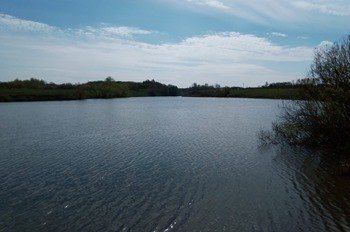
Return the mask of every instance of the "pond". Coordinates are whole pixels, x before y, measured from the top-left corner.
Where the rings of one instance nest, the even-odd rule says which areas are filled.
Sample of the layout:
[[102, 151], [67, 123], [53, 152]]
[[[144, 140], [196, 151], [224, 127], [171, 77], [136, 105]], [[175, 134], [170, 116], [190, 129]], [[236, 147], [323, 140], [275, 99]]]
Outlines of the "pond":
[[281, 146], [261, 147], [256, 135], [259, 129], [268, 129], [276, 118], [281, 100], [163, 97], [151, 98], [138, 98], [52, 102], [0, 103], [0, 231], [350, 231], [350, 194], [349, 178], [330, 175], [326, 169], [319, 168], [317, 159], [303, 151]]

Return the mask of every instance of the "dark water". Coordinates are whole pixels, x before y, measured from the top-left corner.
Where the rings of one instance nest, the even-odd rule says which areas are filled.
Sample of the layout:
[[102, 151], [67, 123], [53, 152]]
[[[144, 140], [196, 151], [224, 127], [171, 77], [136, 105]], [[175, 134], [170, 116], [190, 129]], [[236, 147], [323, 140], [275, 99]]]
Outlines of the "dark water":
[[267, 100], [187, 98], [132, 98], [126, 99], [60, 102], [0, 103], [0, 231], [350, 231], [350, 190], [348, 178], [333, 176], [314, 159], [300, 151], [285, 147], [260, 148], [255, 134], [259, 128], [269, 128], [276, 115], [280, 101]]

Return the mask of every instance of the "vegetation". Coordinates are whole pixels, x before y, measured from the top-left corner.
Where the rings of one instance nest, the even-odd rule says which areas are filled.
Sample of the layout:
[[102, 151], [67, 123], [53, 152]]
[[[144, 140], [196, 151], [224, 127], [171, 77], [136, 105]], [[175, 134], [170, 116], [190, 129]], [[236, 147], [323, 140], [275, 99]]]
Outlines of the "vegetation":
[[141, 83], [131, 82], [122, 82], [113, 80], [113, 78], [109, 77], [102, 81], [88, 82], [84, 84], [73, 84], [67, 83], [63, 84], [47, 83], [45, 81], [32, 78], [28, 80], [16, 80], [8, 82], [0, 82], [0, 101], [29, 101], [52, 100], [73, 100], [80, 99], [103, 98], [116, 98], [138, 96], [174, 96], [178, 95], [178, 88], [175, 86], [162, 84], [152, 80], [147, 80]]
[[127, 82], [115, 81], [113, 78], [109, 77], [102, 81], [98, 81], [88, 82], [84, 84], [74, 84], [68, 83], [62, 84], [48, 83], [42, 80], [35, 79], [23, 80], [16, 80], [8, 82], [0, 82], [0, 102], [13, 101], [32, 101], [55, 100], [75, 100], [80, 99], [103, 98], [137, 97], [148, 96], [172, 96], [201, 97], [230, 97], [253, 98], [282, 99], [294, 99], [299, 98], [298, 91], [304, 84], [300, 81], [294, 83], [288, 82], [267, 84], [263, 87], [253, 88], [227, 87], [214, 86], [193, 84], [191, 87], [182, 89], [172, 85], [165, 85], [154, 80], [147, 80], [141, 83], [133, 82]]
[[279, 99], [295, 99], [300, 98], [298, 91], [300, 89], [302, 84], [299, 80], [296, 84], [291, 82], [277, 83], [267, 84], [262, 87], [252, 88], [230, 87], [220, 87], [219, 85], [211, 86], [207, 84], [203, 85], [199, 85], [195, 83], [189, 88], [180, 90], [181, 95], [185, 96], [194, 97], [206, 97], [241, 98], [256, 98]]
[[320, 149], [327, 151], [327, 155], [332, 154], [332, 158], [341, 159], [349, 159], [350, 149], [350, 35], [342, 41], [331, 46], [321, 48], [316, 50], [313, 63], [310, 69], [309, 77], [303, 80], [303, 86], [300, 92], [304, 100], [298, 100], [284, 106], [280, 118], [273, 126], [273, 134], [267, 132], [264, 137], [281, 138], [291, 144]]

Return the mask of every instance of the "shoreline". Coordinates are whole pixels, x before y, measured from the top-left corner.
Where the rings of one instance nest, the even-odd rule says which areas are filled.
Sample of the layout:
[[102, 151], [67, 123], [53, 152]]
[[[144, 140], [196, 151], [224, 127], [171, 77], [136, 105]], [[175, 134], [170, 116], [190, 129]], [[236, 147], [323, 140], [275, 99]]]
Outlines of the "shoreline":
[[8, 100], [4, 100], [0, 99], [0, 103], [4, 103], [25, 102], [54, 102], [75, 101], [96, 100], [106, 100], [117, 99], [138, 98], [143, 98], [148, 97], [152, 98], [167, 97], [174, 97], [195, 98], [205, 98], [232, 99], [255, 99], [276, 100], [296, 100], [292, 98], [286, 98], [270, 97], [272, 98], [266, 97], [260, 97], [240, 96], [227, 97], [211, 96], [185, 96], [179, 95], [177, 96], [130, 96], [122, 97], [102, 98], [91, 98], [77, 99], [79, 98], [65, 99], [22, 99]]

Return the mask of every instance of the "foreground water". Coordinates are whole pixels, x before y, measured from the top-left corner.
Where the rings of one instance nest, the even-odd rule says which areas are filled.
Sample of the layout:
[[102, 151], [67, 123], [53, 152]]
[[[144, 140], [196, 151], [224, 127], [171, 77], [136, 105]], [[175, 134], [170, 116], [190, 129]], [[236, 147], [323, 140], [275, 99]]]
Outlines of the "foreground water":
[[259, 128], [269, 128], [276, 115], [280, 101], [269, 100], [185, 98], [131, 98], [127, 99], [57, 102], [11, 103], [0, 104], [0, 231], [300, 231], [350, 231], [350, 191], [348, 178], [334, 176], [319, 165], [316, 159], [311, 159], [302, 152], [285, 147], [260, 148], [255, 134]]

